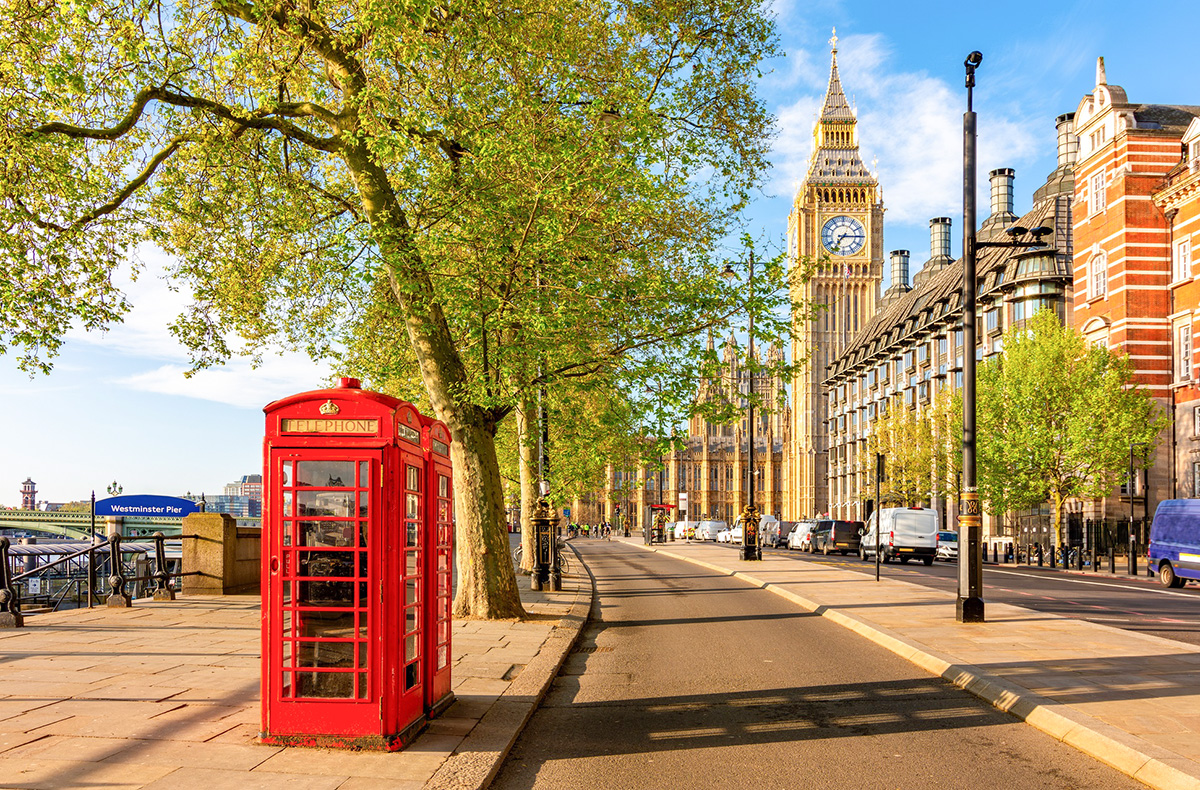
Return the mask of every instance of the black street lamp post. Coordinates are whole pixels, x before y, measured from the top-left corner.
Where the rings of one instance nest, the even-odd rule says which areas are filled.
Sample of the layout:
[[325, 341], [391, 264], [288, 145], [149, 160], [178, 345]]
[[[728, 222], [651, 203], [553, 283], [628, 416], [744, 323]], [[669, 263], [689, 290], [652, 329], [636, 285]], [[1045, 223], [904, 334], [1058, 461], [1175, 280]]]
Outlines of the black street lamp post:
[[[963, 117], [964, 146], [963, 163], [963, 334], [963, 463], [959, 515], [959, 563], [956, 620], [965, 623], [980, 623], [985, 621], [982, 574], [982, 514], [977, 487], [976, 458], [976, 256], [978, 248], [995, 247], [1017, 249], [1027, 249], [1045, 246], [1041, 239], [1054, 231], [1045, 227], [1029, 230], [1020, 226], [1007, 228], [1008, 241], [976, 242], [976, 115], [973, 109], [973, 91], [976, 69], [984, 59], [980, 52], [972, 51], [965, 60], [967, 99], [967, 109]], [[1020, 240], [1026, 233], [1034, 238], [1030, 241]]]
[[[1137, 576], [1136, 538], [1135, 533], [1135, 516], [1137, 481], [1135, 466], [1135, 450], [1145, 451], [1150, 446], [1146, 443], [1130, 442], [1128, 489], [1130, 501], [1130, 522], [1129, 533], [1128, 562], [1127, 573], [1132, 576]], [[1148, 507], [1149, 503], [1147, 497], [1144, 518], [1148, 518]]]
[[[754, 478], [755, 464], [755, 440], [754, 383], [755, 373], [753, 364], [754, 356], [754, 308], [752, 303], [754, 295], [754, 276], [755, 260], [751, 250], [748, 265], [748, 343], [747, 366], [749, 370], [748, 385], [748, 451], [747, 502], [742, 514], [743, 538], [741, 553], [741, 560], [761, 560], [761, 550], [759, 530], [761, 518], [756, 506]], [[737, 276], [730, 266], [726, 265], [723, 275], [731, 280]]]

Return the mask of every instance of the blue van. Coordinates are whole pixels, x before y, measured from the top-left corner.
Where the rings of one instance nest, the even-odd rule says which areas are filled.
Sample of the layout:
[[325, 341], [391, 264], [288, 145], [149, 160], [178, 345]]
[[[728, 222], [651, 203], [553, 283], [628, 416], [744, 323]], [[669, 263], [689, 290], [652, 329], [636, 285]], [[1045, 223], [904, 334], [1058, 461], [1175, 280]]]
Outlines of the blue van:
[[1158, 505], [1152, 524], [1148, 554], [1151, 568], [1156, 568], [1161, 582], [1164, 586], [1175, 588], [1182, 587], [1188, 579], [1200, 581], [1200, 499], [1165, 500]]

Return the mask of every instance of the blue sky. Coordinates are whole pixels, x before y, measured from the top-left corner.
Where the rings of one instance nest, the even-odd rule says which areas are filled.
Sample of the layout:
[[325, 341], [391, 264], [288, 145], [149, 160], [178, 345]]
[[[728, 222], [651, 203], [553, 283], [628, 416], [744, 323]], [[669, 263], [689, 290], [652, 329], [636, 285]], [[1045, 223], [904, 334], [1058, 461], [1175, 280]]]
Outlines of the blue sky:
[[[787, 57], [771, 64], [761, 92], [778, 121], [773, 172], [749, 214], [748, 230], [764, 240], [782, 244], [792, 196], [811, 149], [811, 127], [828, 81], [830, 28], [837, 27], [842, 85], [857, 106], [863, 159], [869, 165], [876, 159], [886, 204], [884, 250], [911, 249], [914, 269], [928, 257], [928, 219], [940, 215], [953, 217], [956, 256], [961, 236], [961, 116], [965, 106], [962, 60], [974, 48], [984, 53], [975, 96], [979, 122], [980, 216], [985, 216], [987, 171], [999, 167], [1016, 168], [1017, 213], [1028, 210], [1031, 194], [1055, 167], [1055, 116], [1075, 110], [1081, 97], [1093, 88], [1096, 56], [1105, 55], [1109, 83], [1123, 86], [1133, 102], [1200, 105], [1200, 71], [1192, 44], [1200, 24], [1200, 2], [1171, 0], [1149, 6], [1108, 0], [1064, 3], [856, 2], [778, 0], [774, 4]], [[51, 375], [28, 379], [9, 357], [0, 357], [0, 408], [7, 417], [0, 463], [0, 504], [18, 505], [20, 484], [30, 475], [39, 485], [39, 500], [60, 501], [83, 498], [116, 479], [127, 493], [219, 492], [225, 483], [261, 469], [262, 406], [273, 398], [316, 387], [332, 371], [295, 356], [269, 356], [257, 371], [244, 360], [185, 380], [186, 355], [166, 332], [166, 325], [186, 302], [157, 277], [163, 258], [156, 250], [142, 249], [147, 273], [126, 288], [136, 307], [125, 324], [103, 335], [73, 334]]]

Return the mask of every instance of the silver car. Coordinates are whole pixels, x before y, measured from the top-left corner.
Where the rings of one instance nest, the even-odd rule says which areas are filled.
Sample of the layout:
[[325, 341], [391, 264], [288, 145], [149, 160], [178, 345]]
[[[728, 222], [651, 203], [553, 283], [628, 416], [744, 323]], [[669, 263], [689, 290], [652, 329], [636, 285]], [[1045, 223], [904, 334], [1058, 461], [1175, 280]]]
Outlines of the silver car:
[[958, 537], [956, 532], [950, 531], [939, 531], [937, 535], [937, 545], [935, 557], [939, 560], [950, 561], [956, 561], [958, 556]]
[[816, 525], [816, 521], [802, 521], [797, 523], [795, 527], [788, 536], [787, 543], [787, 548], [790, 550], [797, 549], [803, 551], [812, 551], [811, 544], [812, 532]]

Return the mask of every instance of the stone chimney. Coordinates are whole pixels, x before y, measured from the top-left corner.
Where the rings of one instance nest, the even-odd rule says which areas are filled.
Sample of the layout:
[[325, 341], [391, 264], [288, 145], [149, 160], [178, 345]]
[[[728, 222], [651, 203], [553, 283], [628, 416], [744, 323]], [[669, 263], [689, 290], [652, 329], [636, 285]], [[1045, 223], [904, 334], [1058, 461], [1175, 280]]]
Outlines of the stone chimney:
[[1011, 168], [1001, 168], [991, 171], [989, 175], [991, 186], [991, 211], [993, 216], [1004, 216], [1006, 226], [1016, 219], [1014, 212], [1014, 187], [1015, 171]]
[[1015, 171], [1010, 168], [998, 168], [989, 173], [991, 188], [991, 213], [979, 228], [979, 235], [985, 238], [1001, 232], [1013, 223], [1017, 218], [1013, 210], [1014, 206], [1014, 185]]
[[923, 285], [926, 280], [953, 262], [951, 255], [951, 219], [947, 217], [937, 217], [929, 220], [930, 232], [930, 259], [913, 277], [913, 288]]
[[910, 254], [908, 250], [895, 250], [890, 253], [891, 259], [891, 271], [892, 287], [900, 286], [905, 290], [910, 290], [909, 283], [909, 268]]
[[931, 262], [951, 262], [951, 228], [952, 220], [948, 217], [935, 217], [929, 221], [930, 229], [930, 246]]
[[1078, 138], [1074, 133], [1074, 113], [1066, 113], [1056, 118], [1057, 140], [1057, 162], [1059, 168], [1073, 167], [1078, 160], [1079, 143]]

